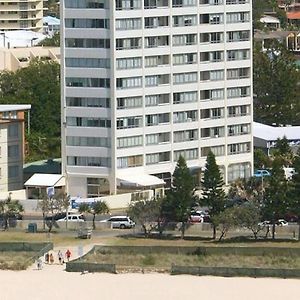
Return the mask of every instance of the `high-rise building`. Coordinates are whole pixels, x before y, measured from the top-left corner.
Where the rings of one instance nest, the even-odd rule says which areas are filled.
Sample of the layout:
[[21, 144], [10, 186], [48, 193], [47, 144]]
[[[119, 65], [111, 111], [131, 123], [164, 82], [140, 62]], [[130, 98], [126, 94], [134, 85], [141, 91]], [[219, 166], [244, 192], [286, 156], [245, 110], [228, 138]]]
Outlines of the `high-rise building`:
[[120, 180], [134, 182], [134, 177], [147, 182], [147, 175], [154, 175], [169, 182], [179, 156], [183, 156], [194, 174], [201, 175], [209, 150], [215, 154], [227, 184], [238, 178], [249, 177], [252, 172], [252, 40], [251, 0], [65, 0], [61, 8], [62, 24], [62, 144], [63, 170], [67, 176], [68, 192], [72, 195], [77, 195], [94, 197], [105, 192], [115, 193]]
[[43, 31], [43, 0], [2, 0], [0, 3], [0, 30], [2, 31], [23, 29], [36, 31], [41, 32]]

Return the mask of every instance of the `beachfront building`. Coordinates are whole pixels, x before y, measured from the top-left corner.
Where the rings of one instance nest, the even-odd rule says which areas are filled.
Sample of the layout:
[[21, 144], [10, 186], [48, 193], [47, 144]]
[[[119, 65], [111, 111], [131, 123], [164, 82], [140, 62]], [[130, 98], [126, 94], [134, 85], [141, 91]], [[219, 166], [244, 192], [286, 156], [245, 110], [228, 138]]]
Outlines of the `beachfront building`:
[[23, 189], [23, 174], [24, 152], [25, 145], [24, 124], [25, 112], [30, 110], [31, 105], [0, 105], [0, 192], [4, 192]]
[[20, 0], [14, 0], [12, 1], [8, 0], [4, 0], [0, 2], [0, 12], [1, 10], [0, 19], [0, 30], [6, 31], [22, 29], [31, 30], [39, 32], [43, 32], [43, 8], [43, 0], [32, 0], [28, 1]]
[[238, 178], [249, 177], [252, 172], [252, 38], [251, 1], [244, 0], [66, 0], [61, 4], [62, 68], [62, 154], [63, 172], [66, 176], [68, 192], [72, 195], [94, 197], [103, 193], [116, 193], [121, 184], [130, 183], [139, 187], [159, 184], [158, 178], [168, 184], [180, 154], [184, 157], [192, 173], [199, 179], [209, 150], [215, 154], [227, 184]]

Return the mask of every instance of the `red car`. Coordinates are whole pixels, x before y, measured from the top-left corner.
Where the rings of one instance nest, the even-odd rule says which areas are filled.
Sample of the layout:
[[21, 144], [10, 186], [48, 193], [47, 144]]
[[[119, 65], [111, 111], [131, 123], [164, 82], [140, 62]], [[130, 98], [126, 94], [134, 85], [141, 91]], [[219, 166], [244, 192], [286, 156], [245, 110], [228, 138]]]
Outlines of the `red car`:
[[202, 211], [192, 211], [190, 216], [189, 221], [192, 223], [200, 223], [204, 222], [205, 213]]

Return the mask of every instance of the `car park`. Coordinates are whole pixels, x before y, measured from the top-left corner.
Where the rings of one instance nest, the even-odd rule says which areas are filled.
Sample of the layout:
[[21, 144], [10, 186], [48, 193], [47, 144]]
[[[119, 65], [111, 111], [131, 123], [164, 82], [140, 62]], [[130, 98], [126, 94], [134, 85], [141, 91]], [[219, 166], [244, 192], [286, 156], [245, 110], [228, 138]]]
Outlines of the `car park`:
[[125, 216], [112, 216], [108, 219], [100, 221], [102, 223], [109, 223], [111, 226], [111, 228], [117, 228], [122, 229], [131, 228], [135, 227], [135, 223], [134, 221], [129, 218], [131, 217]]

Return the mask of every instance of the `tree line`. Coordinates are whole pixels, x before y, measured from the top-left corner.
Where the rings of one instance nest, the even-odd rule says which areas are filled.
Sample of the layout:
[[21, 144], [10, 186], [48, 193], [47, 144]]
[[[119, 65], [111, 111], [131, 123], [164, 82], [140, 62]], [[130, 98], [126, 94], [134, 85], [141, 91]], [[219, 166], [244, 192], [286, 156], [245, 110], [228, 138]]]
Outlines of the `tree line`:
[[[37, 59], [30, 62], [28, 67], [19, 69], [14, 72], [5, 70], [0, 73], [0, 104], [31, 104], [30, 117], [30, 132], [26, 130], [26, 140], [27, 144], [26, 151], [26, 161], [33, 161], [61, 156], [60, 146], [61, 140], [61, 128], [60, 89], [60, 65], [52, 61], [44, 61]], [[28, 128], [28, 118], [25, 119], [26, 124], [25, 128]]]
[[[161, 235], [169, 222], [180, 222], [181, 237], [184, 237], [187, 226], [189, 226], [189, 218], [194, 207], [201, 206], [206, 207], [211, 218], [212, 230], [212, 238], [216, 239], [218, 229], [220, 232], [219, 240], [222, 240], [229, 230], [233, 228], [247, 228], [252, 231], [254, 238], [257, 239], [258, 233], [265, 228], [259, 224], [262, 220], [269, 220], [272, 239], [275, 239], [275, 227], [278, 220], [288, 213], [296, 215], [299, 221], [299, 240], [300, 238], [300, 151], [294, 158], [294, 166], [298, 174], [296, 174], [290, 182], [286, 178], [283, 169], [283, 162], [282, 157], [276, 156], [271, 163], [271, 176], [262, 179], [253, 177], [246, 179], [240, 179], [234, 182], [229, 189], [227, 194], [224, 190], [224, 184], [220, 170], [216, 162], [214, 154], [210, 152], [207, 157], [204, 174], [201, 183], [200, 197], [195, 195], [196, 190], [193, 178], [189, 170], [183, 157], [179, 157], [173, 176], [173, 182], [170, 190], [166, 192], [165, 197], [151, 200], [144, 200], [132, 203], [128, 209], [128, 213], [132, 218], [141, 223], [145, 236], [148, 236], [153, 230], [157, 230]], [[269, 233], [269, 226], [267, 233]]]

